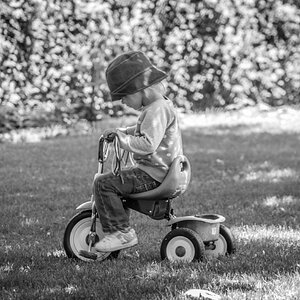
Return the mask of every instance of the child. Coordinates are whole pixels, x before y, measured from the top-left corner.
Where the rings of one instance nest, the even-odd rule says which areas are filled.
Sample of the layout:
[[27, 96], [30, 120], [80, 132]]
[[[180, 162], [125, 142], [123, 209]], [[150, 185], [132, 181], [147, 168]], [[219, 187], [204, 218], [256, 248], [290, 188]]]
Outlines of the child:
[[141, 112], [136, 125], [132, 127], [115, 129], [105, 131], [104, 136], [114, 134], [118, 136], [121, 148], [133, 153], [133, 158], [136, 164], [134, 167], [122, 170], [122, 182], [119, 176], [115, 176], [111, 173], [97, 175], [93, 185], [95, 202], [105, 237], [95, 245], [96, 251], [110, 252], [134, 246], [138, 243], [136, 233], [129, 225], [129, 216], [123, 206], [121, 199], [122, 195], [144, 192], [158, 187], [165, 177], [174, 158], [182, 153], [182, 141], [175, 110], [171, 101], [163, 96], [165, 90], [161, 82], [167, 75], [152, 65], [146, 56], [142, 52], [134, 51], [119, 56], [110, 63], [106, 71], [106, 77], [113, 101], [122, 99], [122, 103]]

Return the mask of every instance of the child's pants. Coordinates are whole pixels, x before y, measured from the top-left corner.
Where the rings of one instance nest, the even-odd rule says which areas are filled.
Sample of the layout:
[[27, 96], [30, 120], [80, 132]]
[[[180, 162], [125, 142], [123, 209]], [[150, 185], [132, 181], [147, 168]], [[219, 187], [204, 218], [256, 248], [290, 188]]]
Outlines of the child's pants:
[[97, 211], [99, 215], [102, 226], [103, 232], [108, 233], [112, 233], [116, 231], [126, 231], [129, 227], [129, 213], [125, 210], [121, 199], [122, 195], [129, 194], [138, 193], [154, 189], [161, 184], [139, 168], [122, 169], [123, 184], [120, 176], [116, 176], [111, 173], [108, 173], [97, 175], [94, 181], [93, 190]]

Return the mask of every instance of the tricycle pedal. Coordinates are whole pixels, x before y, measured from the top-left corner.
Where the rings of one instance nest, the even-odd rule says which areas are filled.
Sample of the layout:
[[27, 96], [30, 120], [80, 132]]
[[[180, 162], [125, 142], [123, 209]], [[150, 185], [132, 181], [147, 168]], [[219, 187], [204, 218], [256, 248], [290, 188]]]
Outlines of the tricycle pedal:
[[85, 258], [93, 260], [97, 260], [98, 257], [96, 253], [91, 252], [84, 250], [80, 250], [79, 253], [79, 255], [84, 257]]

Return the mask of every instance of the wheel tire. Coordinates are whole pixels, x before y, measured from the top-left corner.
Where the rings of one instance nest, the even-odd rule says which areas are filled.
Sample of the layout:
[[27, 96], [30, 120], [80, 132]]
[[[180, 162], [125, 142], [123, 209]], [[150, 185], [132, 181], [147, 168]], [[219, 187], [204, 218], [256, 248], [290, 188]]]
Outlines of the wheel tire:
[[202, 260], [204, 256], [205, 250], [204, 244], [200, 236], [194, 231], [188, 228], [177, 228], [172, 230], [167, 234], [162, 242], [160, 251], [162, 260], [166, 258], [171, 262], [178, 261], [182, 261], [189, 262], [193, 261]]
[[236, 250], [235, 240], [229, 228], [222, 224], [220, 226], [219, 237], [219, 238], [215, 243], [214, 241], [215, 249], [212, 249], [214, 250], [209, 249], [205, 251], [207, 256], [210, 257], [217, 257], [221, 255], [228, 255], [233, 254]]
[[[84, 211], [77, 214], [70, 220], [67, 226], [64, 234], [63, 243], [64, 248], [66, 253], [69, 258], [73, 258], [78, 259], [85, 261], [93, 261], [78, 254], [80, 250], [88, 250], [88, 242], [87, 238], [90, 231], [91, 223], [91, 219], [92, 211], [90, 210], [88, 211]], [[120, 251], [113, 251], [115, 252], [101, 253], [97, 252], [97, 261], [101, 261], [105, 259], [113, 258], [117, 258]], [[96, 224], [96, 230], [97, 232], [96, 241], [103, 239], [104, 235], [101, 224], [97, 217]], [[97, 251], [93, 248], [92, 251], [94, 253]]]

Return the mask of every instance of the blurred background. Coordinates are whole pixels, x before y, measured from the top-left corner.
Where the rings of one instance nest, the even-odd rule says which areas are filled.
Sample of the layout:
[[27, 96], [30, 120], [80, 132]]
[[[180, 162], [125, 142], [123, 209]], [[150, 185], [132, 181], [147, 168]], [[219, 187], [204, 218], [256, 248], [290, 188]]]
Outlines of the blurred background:
[[145, 52], [153, 63], [168, 73], [167, 94], [183, 112], [197, 112], [209, 109], [235, 109], [263, 104], [274, 107], [285, 105], [298, 105], [300, 100], [300, 0], [205, 0], [201, 1], [183, 0], [148, 0], [124, 1], [110, 0], [106, 1], [70, 0], [0, 0], [0, 134], [19, 128], [47, 126], [54, 123], [69, 124], [82, 120], [93, 121], [99, 120], [108, 115], [119, 116], [124, 114], [122, 108], [110, 102], [108, 90], [105, 80], [105, 70], [109, 62], [117, 55], [130, 50], [140, 50]]

